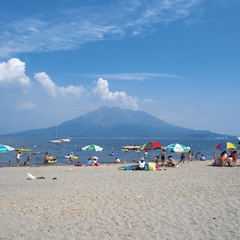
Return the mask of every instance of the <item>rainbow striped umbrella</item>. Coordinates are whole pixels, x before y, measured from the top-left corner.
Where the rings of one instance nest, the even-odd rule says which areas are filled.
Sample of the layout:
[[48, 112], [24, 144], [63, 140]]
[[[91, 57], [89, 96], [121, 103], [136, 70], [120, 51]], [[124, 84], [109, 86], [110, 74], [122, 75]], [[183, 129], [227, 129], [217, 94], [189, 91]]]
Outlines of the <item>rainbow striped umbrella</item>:
[[216, 149], [222, 150], [227, 149], [238, 149], [239, 148], [236, 144], [229, 142], [223, 142], [219, 144], [216, 146]]
[[142, 150], [148, 151], [152, 150], [159, 149], [163, 148], [163, 145], [160, 143], [155, 141], [151, 141], [151, 142], [146, 143], [139, 148]]

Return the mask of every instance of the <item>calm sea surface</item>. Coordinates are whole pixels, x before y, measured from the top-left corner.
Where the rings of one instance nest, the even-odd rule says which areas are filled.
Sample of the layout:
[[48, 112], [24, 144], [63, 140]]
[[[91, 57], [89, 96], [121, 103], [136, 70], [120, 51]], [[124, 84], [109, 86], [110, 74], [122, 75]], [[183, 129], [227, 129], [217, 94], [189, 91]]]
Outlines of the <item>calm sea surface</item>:
[[[46, 152], [57, 158], [57, 164], [67, 164], [67, 159], [64, 157], [73, 152], [74, 156], [78, 155], [79, 159], [74, 160], [74, 163], [79, 162], [83, 164], [87, 164], [87, 159], [92, 156], [96, 156], [99, 158], [98, 163], [109, 163], [114, 161], [117, 156], [121, 161], [132, 162], [134, 159], [139, 160], [144, 153], [142, 150], [140, 154], [133, 151], [127, 153], [121, 150], [123, 145], [130, 145], [130, 143], [138, 145], [142, 145], [145, 143], [152, 141], [157, 141], [166, 146], [173, 143], [179, 143], [191, 147], [191, 151], [195, 153], [200, 152], [204, 155], [206, 159], [213, 159], [213, 153], [217, 144], [226, 141], [222, 139], [203, 139], [205, 140], [197, 139], [147, 139], [73, 139], [69, 142], [64, 142], [59, 145], [54, 145], [53, 143], [49, 143], [49, 139], [35, 138], [0, 138], [0, 144], [8, 145], [17, 148], [31, 149], [31, 152], [22, 152], [20, 164], [22, 165], [27, 158], [27, 153], [30, 153], [30, 165], [43, 165], [43, 158]], [[7, 166], [9, 161], [11, 161], [11, 166], [15, 164], [15, 150], [7, 153], [0, 153], [0, 166]], [[86, 145], [90, 145], [91, 144], [95, 144], [104, 148], [104, 151], [100, 152], [88, 151], [80, 151], [80, 149]], [[155, 150], [153, 151], [149, 151], [149, 161], [159, 154], [161, 150]], [[180, 155], [178, 154], [167, 152], [167, 155], [172, 155], [176, 160], [180, 160]], [[237, 137], [234, 143], [238, 143]], [[34, 152], [40, 152], [40, 154], [34, 154]], [[114, 156], [108, 155], [113, 152]], [[222, 151], [217, 150], [217, 154]], [[193, 160], [196, 159], [194, 155]]]

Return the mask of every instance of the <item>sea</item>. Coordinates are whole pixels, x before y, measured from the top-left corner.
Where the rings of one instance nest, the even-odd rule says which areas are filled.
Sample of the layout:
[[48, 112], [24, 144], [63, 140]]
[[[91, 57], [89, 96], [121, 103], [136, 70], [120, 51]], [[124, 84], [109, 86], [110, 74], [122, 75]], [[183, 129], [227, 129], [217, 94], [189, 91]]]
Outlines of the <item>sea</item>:
[[[144, 155], [144, 151], [137, 152], [131, 151], [128, 152], [122, 151], [122, 146], [129, 145], [131, 144], [140, 146], [151, 141], [156, 141], [160, 143], [164, 146], [174, 143], [178, 143], [190, 147], [193, 152], [193, 160], [198, 160], [202, 154], [207, 159], [213, 159], [215, 150], [218, 155], [222, 151], [214, 149], [219, 143], [227, 141], [226, 139], [149, 139], [130, 139], [126, 138], [116, 139], [109, 139], [101, 138], [93, 139], [88, 138], [84, 139], [80, 138], [72, 138], [70, 142], [62, 142], [59, 146], [49, 142], [49, 139], [40, 138], [20, 137], [8, 138], [10, 137], [0, 137], [0, 144], [8, 145], [14, 148], [32, 149], [28, 152], [22, 152], [20, 163], [22, 166], [27, 159], [27, 154], [31, 155], [29, 164], [32, 166], [43, 165], [43, 159], [46, 152], [50, 155], [56, 157], [57, 161], [54, 165], [61, 165], [68, 164], [68, 159], [64, 157], [68, 155], [72, 152], [74, 156], [78, 156], [79, 158], [73, 160], [73, 164], [79, 162], [82, 164], [86, 164], [89, 157], [98, 156], [98, 163], [112, 163], [116, 158], [129, 163], [133, 162], [134, 159], [139, 160]], [[0, 166], [14, 166], [16, 162], [16, 151], [11, 151], [6, 153], [0, 153]], [[81, 150], [84, 146], [94, 144], [104, 148], [104, 151], [100, 151], [100, 152]], [[148, 151], [149, 157], [147, 161], [151, 161], [156, 156], [160, 154], [161, 150]], [[180, 160], [180, 154], [169, 152], [167, 152], [167, 156], [172, 155], [176, 161]], [[238, 145], [238, 140], [236, 137], [236, 141], [230, 141]], [[196, 153], [198, 153], [197, 159], [196, 158]], [[41, 154], [34, 154], [39, 153]]]

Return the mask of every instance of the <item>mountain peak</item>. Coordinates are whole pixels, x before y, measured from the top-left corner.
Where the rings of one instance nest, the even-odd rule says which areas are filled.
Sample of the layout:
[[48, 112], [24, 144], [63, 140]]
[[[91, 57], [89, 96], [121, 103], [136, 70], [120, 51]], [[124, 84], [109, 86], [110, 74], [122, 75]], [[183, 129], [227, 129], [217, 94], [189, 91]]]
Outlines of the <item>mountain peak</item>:
[[[143, 111], [124, 110], [118, 107], [108, 107], [104, 106], [94, 111], [78, 117], [74, 119], [66, 121], [59, 125], [58, 126], [58, 133], [59, 137], [71, 136], [72, 137], [90, 137], [97, 138], [101, 137], [108, 138], [183, 138], [188, 137], [207, 138], [222, 137], [222, 135], [217, 134], [206, 131], [197, 131], [172, 125], [160, 119], [150, 115]], [[51, 128], [32, 130], [18, 133], [14, 135], [29, 136], [39, 136], [50, 137], [55, 136], [55, 127], [49, 127]]]

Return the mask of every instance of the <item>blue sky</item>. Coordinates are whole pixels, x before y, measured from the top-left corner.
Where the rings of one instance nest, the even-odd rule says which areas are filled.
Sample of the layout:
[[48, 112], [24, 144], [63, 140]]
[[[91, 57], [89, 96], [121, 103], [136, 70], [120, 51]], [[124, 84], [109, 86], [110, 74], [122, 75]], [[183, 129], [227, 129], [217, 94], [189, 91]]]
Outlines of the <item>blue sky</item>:
[[46, 0], [36, 1], [2, 0], [0, 4], [0, 99], [1, 103], [0, 134], [53, 126], [95, 110], [102, 106], [117, 106], [123, 109], [144, 111], [169, 123], [197, 130], [209, 130], [213, 132], [239, 136], [240, 132], [239, 124], [240, 114], [238, 106], [240, 83], [240, 1], [230, 0], [125, 0], [90, 0], [86, 1], [70, 0]]

